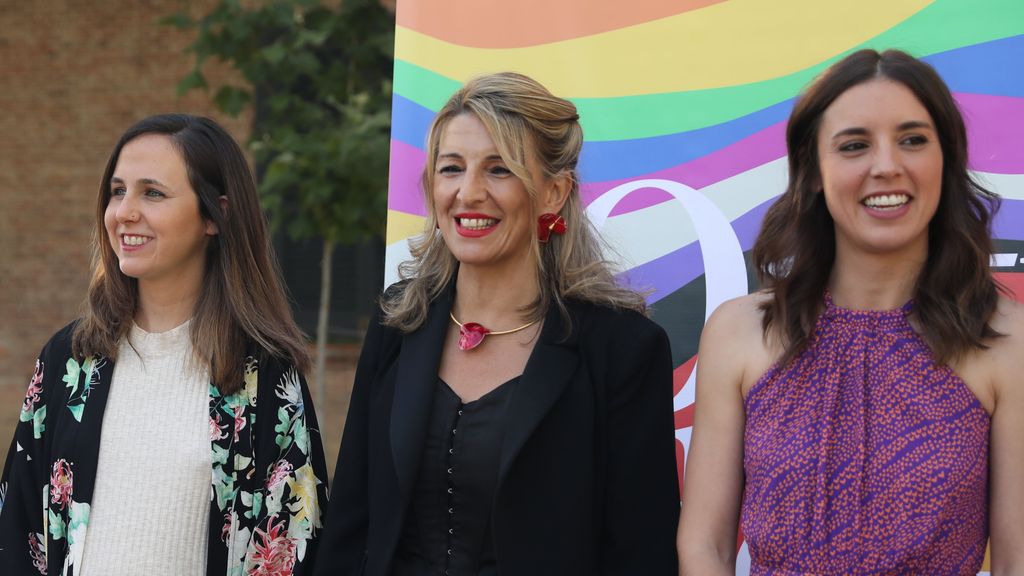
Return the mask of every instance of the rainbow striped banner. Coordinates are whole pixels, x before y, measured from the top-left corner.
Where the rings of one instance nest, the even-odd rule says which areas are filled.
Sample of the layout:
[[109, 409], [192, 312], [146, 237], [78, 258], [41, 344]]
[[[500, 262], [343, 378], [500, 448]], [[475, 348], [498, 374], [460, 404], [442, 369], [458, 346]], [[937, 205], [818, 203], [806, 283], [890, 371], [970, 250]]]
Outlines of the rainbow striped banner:
[[784, 125], [798, 91], [829, 65], [858, 48], [901, 48], [933, 64], [953, 90], [969, 126], [971, 169], [1005, 200], [994, 225], [998, 249], [993, 261], [1000, 279], [1024, 299], [1024, 3], [1019, 0], [862, 0], [856, 3], [809, 0], [638, 0], [624, 5], [618, 0], [398, 0], [387, 242], [386, 283], [397, 280], [397, 265], [408, 257], [407, 239], [423, 231], [425, 208], [419, 182], [426, 131], [433, 115], [464, 81], [478, 74], [507, 70], [526, 73], [578, 106], [586, 138], [580, 169], [589, 215], [618, 253], [624, 282], [652, 291], [653, 317], [670, 333], [676, 366], [676, 420], [680, 462], [684, 460], [693, 413], [693, 371], [700, 332], [706, 317], [724, 300], [755, 289], [745, 263], [766, 209], [786, 186]]

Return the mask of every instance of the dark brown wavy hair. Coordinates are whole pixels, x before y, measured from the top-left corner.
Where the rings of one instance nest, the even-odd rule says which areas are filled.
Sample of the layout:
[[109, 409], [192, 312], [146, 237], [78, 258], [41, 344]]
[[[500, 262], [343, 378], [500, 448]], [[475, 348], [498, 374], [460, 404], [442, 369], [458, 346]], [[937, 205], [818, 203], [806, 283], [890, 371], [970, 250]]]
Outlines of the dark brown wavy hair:
[[774, 326], [784, 340], [783, 364], [806, 348], [819, 313], [835, 256], [835, 226], [820, 192], [821, 181], [817, 144], [822, 115], [839, 96], [852, 87], [881, 77], [910, 89], [932, 117], [943, 152], [941, 195], [936, 213], [928, 226], [928, 256], [914, 287], [914, 313], [920, 330], [938, 362], [947, 364], [972, 349], [986, 348], [985, 340], [1000, 336], [988, 323], [997, 306], [999, 288], [990, 271], [992, 217], [999, 206], [999, 197], [979, 184], [967, 171], [967, 135], [962, 116], [947, 86], [932, 67], [900, 50], [859, 50], [840, 60], [814, 81], [798, 99], [789, 118], [786, 134], [789, 174], [787, 190], [768, 210], [752, 254], [761, 283], [773, 296], [762, 305], [765, 335]]
[[[138, 281], [122, 273], [104, 225], [104, 214], [111, 196], [111, 179], [124, 145], [140, 136], [154, 134], [167, 136], [180, 154], [187, 169], [189, 181], [198, 198], [201, 218], [214, 223], [219, 233], [208, 240], [203, 283], [190, 326], [190, 336], [196, 355], [209, 368], [212, 383], [225, 395], [241, 389], [244, 383], [245, 358], [255, 350], [259, 356], [270, 356], [294, 365], [301, 373], [308, 370], [310, 363], [305, 338], [294, 322], [269, 239], [265, 217], [260, 208], [253, 174], [239, 145], [221, 126], [209, 119], [179, 113], [147, 117], [129, 128], [116, 144], [104, 170], [96, 202], [93, 271], [84, 313], [73, 334], [73, 353], [79, 357], [98, 354], [115, 359], [120, 341], [128, 335], [138, 304]], [[226, 196], [228, 209], [222, 210], [218, 200]]]

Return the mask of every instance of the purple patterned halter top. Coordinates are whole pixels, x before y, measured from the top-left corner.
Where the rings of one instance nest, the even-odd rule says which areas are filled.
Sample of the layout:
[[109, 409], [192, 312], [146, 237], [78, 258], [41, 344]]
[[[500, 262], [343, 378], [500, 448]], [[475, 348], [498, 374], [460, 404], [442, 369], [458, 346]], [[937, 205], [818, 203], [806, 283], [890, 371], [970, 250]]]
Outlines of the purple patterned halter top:
[[990, 416], [962, 381], [950, 368], [934, 364], [929, 348], [908, 322], [911, 303], [891, 311], [858, 311], [836, 307], [828, 295], [808, 348], [785, 367], [773, 366], [756, 383], [747, 396], [744, 444], [745, 489], [740, 520], [751, 558], [751, 575], [975, 575], [982, 564], [988, 535], [987, 490]]

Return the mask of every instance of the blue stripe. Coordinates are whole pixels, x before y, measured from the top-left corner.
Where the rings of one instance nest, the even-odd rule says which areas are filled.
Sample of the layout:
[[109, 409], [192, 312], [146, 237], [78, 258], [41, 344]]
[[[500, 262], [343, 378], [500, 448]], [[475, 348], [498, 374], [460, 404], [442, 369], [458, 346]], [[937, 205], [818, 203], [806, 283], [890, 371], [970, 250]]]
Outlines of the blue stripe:
[[1003, 96], [1024, 97], [1024, 34], [1012, 37], [964, 47], [922, 58], [937, 69], [952, 91], [957, 92]]
[[[580, 171], [584, 181], [595, 182], [633, 178], [676, 166], [710, 154], [787, 119], [795, 99], [789, 99], [772, 106], [720, 124], [680, 133], [647, 138], [613, 141], [585, 142], [581, 158]], [[955, 49], [923, 58], [937, 69], [954, 92], [1024, 97], [1024, 34], [1013, 37]], [[393, 138], [423, 150], [426, 137], [434, 112], [396, 93], [393, 97]]]

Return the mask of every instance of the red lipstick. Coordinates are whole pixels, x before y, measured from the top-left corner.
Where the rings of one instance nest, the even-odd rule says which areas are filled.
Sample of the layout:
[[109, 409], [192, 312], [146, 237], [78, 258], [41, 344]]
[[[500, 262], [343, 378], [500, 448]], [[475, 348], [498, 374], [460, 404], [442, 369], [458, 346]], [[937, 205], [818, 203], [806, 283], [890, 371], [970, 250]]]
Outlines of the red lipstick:
[[[478, 213], [459, 213], [454, 216], [456, 232], [461, 236], [471, 238], [476, 238], [486, 236], [495, 230], [500, 220], [489, 215]], [[492, 224], [483, 228], [466, 228], [461, 223], [466, 220], [475, 220], [492, 220]]]

